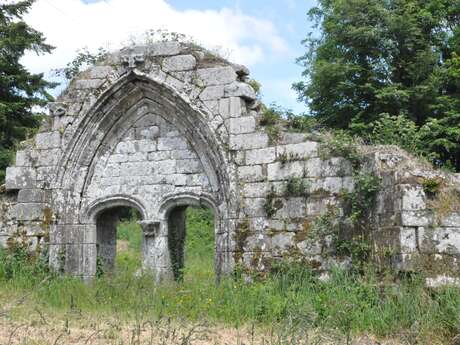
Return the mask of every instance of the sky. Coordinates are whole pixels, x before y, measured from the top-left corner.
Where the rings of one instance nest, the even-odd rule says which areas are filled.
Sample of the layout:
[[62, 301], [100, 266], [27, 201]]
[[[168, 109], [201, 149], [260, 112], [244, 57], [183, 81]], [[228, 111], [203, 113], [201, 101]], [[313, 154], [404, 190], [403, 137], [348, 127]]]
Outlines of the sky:
[[268, 104], [275, 102], [280, 105], [298, 112], [306, 111], [306, 106], [298, 102], [296, 93], [291, 88], [292, 83], [301, 80], [302, 67], [296, 64], [296, 58], [306, 52], [301, 42], [312, 29], [312, 23], [308, 21], [307, 13], [310, 8], [315, 6], [316, 0], [37, 0], [28, 14], [24, 18], [29, 25], [45, 34], [48, 43], [56, 47], [52, 54], [38, 56], [29, 52], [21, 61], [33, 72], [43, 72], [49, 76], [49, 70], [63, 67], [76, 56], [77, 50], [86, 47], [91, 51], [96, 51], [100, 46], [111, 50], [118, 49], [133, 36], [139, 37], [148, 30], [164, 29], [173, 32], [179, 32], [189, 36], [208, 49], [217, 49], [233, 62], [246, 65], [251, 70], [251, 77], [262, 83], [262, 93], [263, 101]]

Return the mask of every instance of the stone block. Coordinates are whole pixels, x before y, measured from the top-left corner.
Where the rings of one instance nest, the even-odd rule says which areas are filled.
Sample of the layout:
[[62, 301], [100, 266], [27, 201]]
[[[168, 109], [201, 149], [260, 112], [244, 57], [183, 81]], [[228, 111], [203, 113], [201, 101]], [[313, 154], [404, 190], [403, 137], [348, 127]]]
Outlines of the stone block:
[[153, 171], [154, 173], [163, 175], [174, 174], [176, 171], [176, 161], [174, 160], [164, 160], [166, 161], [155, 162], [154, 165]]
[[199, 97], [202, 101], [213, 100], [218, 100], [224, 97], [224, 87], [219, 85], [217, 86], [209, 86], [204, 89], [200, 94]]
[[39, 221], [43, 220], [43, 216], [44, 204], [40, 203], [20, 203], [14, 206], [14, 215], [18, 221]]
[[158, 137], [159, 135], [160, 130], [158, 126], [150, 126], [148, 127], [140, 128], [136, 128], [135, 135], [136, 139], [143, 139], [152, 140]]
[[402, 193], [402, 209], [405, 210], [413, 211], [426, 209], [426, 199], [425, 194], [421, 186], [401, 185]]
[[232, 117], [240, 117], [246, 115], [246, 107], [245, 103], [243, 99], [239, 97], [230, 97], [229, 100], [229, 116]]
[[217, 100], [205, 100], [207, 101], [203, 101], [203, 103], [211, 113], [212, 114], [214, 115], [219, 114], [219, 101]]
[[441, 220], [441, 225], [445, 227], [455, 227], [460, 228], [460, 213], [452, 213], [448, 215]]
[[36, 170], [32, 168], [28, 167], [7, 167], [6, 172], [5, 185], [7, 190], [12, 190], [26, 188], [34, 188], [36, 183], [37, 175]]
[[276, 160], [276, 151], [274, 147], [270, 147], [272, 148], [258, 149], [250, 150], [246, 151], [246, 164], [249, 165], [261, 164], [272, 163]]
[[146, 161], [148, 156], [148, 153], [146, 152], [134, 152], [136, 153], [128, 154], [127, 157], [129, 162], [139, 162]]
[[45, 201], [45, 191], [41, 189], [21, 189], [18, 194], [18, 202], [21, 203], [40, 203]]
[[182, 138], [180, 137], [162, 137], [158, 139], [158, 151], [177, 150], [184, 150], [188, 148], [187, 142]]
[[199, 160], [195, 159], [178, 159], [180, 160], [176, 160], [176, 172], [179, 173], [189, 174], [194, 173], [198, 173], [203, 171], [203, 169]]
[[254, 132], [255, 130], [256, 123], [254, 118], [250, 116], [245, 117], [229, 118], [229, 130], [230, 134], [241, 134]]
[[339, 157], [335, 157], [330, 159], [323, 161], [321, 167], [321, 175], [324, 177], [335, 177], [352, 176], [352, 167], [351, 163], [347, 160], [343, 158]]
[[404, 227], [405, 226], [426, 227], [431, 225], [433, 222], [433, 216], [430, 212], [426, 211], [405, 211], [403, 210], [401, 214], [401, 223]]
[[265, 182], [258, 182], [254, 183], [244, 183], [243, 188], [243, 195], [244, 197], [253, 198], [261, 198], [266, 197], [270, 190], [270, 186], [269, 183]]
[[343, 184], [342, 185], [343, 179], [339, 177], [326, 177], [322, 179], [322, 183], [321, 188], [326, 191], [337, 194], [341, 192]]
[[225, 86], [224, 92], [224, 96], [227, 97], [240, 97], [244, 99], [249, 101], [253, 101], [257, 99], [257, 96], [254, 90], [249, 84], [242, 82], [233, 82], [233, 83]]
[[293, 238], [294, 238], [295, 234], [291, 232], [282, 232], [271, 237], [271, 245], [273, 249], [278, 251], [279, 250], [283, 251], [286, 250], [291, 247], [294, 242]]
[[155, 152], [152, 152], [148, 154], [148, 160], [151, 161], [159, 161], [166, 160], [171, 158], [175, 158], [176, 157], [171, 157], [172, 152], [178, 152], [176, 151], [159, 151]]
[[319, 158], [311, 158], [305, 161], [305, 173], [307, 177], [311, 177], [316, 178], [321, 176], [322, 170], [322, 160]]
[[268, 146], [269, 139], [266, 133], [247, 133], [249, 134], [230, 135], [230, 150], [247, 150], [251, 149], [264, 148]]
[[149, 55], [154, 56], [169, 56], [176, 55], [180, 53], [181, 49], [180, 43], [175, 41], [167, 41], [165, 42], [158, 42], [154, 43], [150, 46], [150, 50]]
[[250, 218], [257, 217], [265, 217], [266, 213], [264, 207], [266, 201], [265, 198], [246, 198], [244, 202], [244, 212], [246, 216]]
[[191, 150], [185, 149], [187, 150], [177, 150], [171, 151], [171, 158], [174, 159], [198, 159], [198, 158], [195, 152]]
[[207, 86], [228, 84], [233, 82], [237, 79], [237, 75], [231, 66], [225, 67], [217, 67], [202, 69], [197, 70], [197, 77], [201, 80], [202, 84]]
[[61, 146], [61, 136], [59, 132], [57, 131], [52, 131], [54, 132], [49, 132], [39, 133], [35, 136], [35, 140], [36, 146], [39, 149], [43, 149], [60, 148]]
[[416, 251], [418, 246], [417, 239], [416, 229], [414, 228], [406, 228], [402, 227], [400, 228], [399, 237], [401, 252], [404, 253], [411, 253]]
[[306, 208], [306, 199], [302, 197], [290, 197], [285, 200], [282, 208], [277, 211], [274, 218], [279, 219], [290, 219], [303, 218], [307, 215]]
[[38, 158], [37, 163], [41, 166], [57, 166], [61, 157], [61, 149], [58, 148], [56, 149], [40, 150], [38, 153]]
[[274, 163], [268, 164], [267, 169], [268, 169], [267, 174], [269, 181], [284, 180], [295, 177], [304, 177], [304, 168], [305, 170], [304, 162], [300, 161], [295, 161], [293, 162], [288, 162], [284, 164], [280, 162], [276, 162]]
[[164, 71], [168, 72], [185, 71], [194, 69], [196, 65], [196, 60], [194, 56], [192, 55], [177, 55], [179, 56], [174, 56], [166, 58], [163, 60], [163, 64], [162, 66]]
[[317, 155], [317, 149], [318, 143], [309, 141], [295, 144], [282, 145], [278, 146], [278, 152], [279, 154], [283, 153], [287, 155], [291, 159], [301, 159], [306, 158], [313, 157]]
[[33, 165], [33, 161], [34, 161], [31, 156], [33, 156], [31, 154], [32, 152], [28, 150], [20, 150], [16, 152], [15, 165], [15, 166], [20, 167], [20, 166], [27, 167], [25, 166], [29, 167]]
[[238, 168], [238, 173], [240, 181], [245, 182], [254, 182], [263, 181], [265, 178], [264, 173], [263, 175], [262, 167], [258, 165], [254, 166], [243, 166]]

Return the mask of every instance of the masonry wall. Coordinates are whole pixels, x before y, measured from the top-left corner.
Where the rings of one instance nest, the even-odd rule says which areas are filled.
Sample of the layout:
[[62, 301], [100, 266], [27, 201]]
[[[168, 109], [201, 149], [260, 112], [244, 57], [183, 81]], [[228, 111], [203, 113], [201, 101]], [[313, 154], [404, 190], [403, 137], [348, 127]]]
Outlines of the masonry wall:
[[[281, 128], [275, 137], [260, 121], [264, 110], [248, 82], [249, 71], [243, 66], [234, 65], [195, 46], [173, 42], [164, 42], [145, 47], [131, 47], [107, 56], [106, 60], [77, 76], [56, 103], [50, 103], [50, 117], [43, 124], [39, 133], [17, 152], [15, 165], [7, 169], [6, 192], [1, 194], [0, 238], [3, 244], [23, 228], [33, 243], [39, 240], [49, 246], [51, 266], [90, 279], [95, 273], [97, 249], [98, 214], [119, 206], [135, 207], [141, 212], [144, 235], [144, 268], [153, 270], [163, 277], [173, 277], [168, 243], [170, 216], [175, 210], [191, 205], [204, 205], [214, 209], [216, 220], [216, 269], [219, 274], [229, 273], [237, 266], [256, 272], [265, 272], [278, 260], [297, 260], [322, 272], [337, 264], [348, 266], [353, 262], [337, 249], [337, 238], [342, 241], [354, 240], [357, 225], [349, 220], [350, 203], [347, 199], [356, 189], [356, 176], [362, 173], [378, 177], [380, 188], [373, 203], [369, 202], [359, 226], [370, 246], [369, 258], [384, 266], [407, 271], [425, 269], [430, 263], [432, 277], [458, 276], [460, 217], [456, 201], [446, 202], [452, 206], [438, 207], [447, 195], [455, 199], [460, 185], [458, 175], [442, 173], [422, 164], [397, 148], [357, 148], [362, 160], [358, 169], [350, 157], [327, 151], [328, 137], [315, 133], [293, 133]], [[337, 233], [318, 236], [318, 223], [328, 220]], [[440, 188], [435, 195], [426, 196], [426, 181], [439, 178]]]

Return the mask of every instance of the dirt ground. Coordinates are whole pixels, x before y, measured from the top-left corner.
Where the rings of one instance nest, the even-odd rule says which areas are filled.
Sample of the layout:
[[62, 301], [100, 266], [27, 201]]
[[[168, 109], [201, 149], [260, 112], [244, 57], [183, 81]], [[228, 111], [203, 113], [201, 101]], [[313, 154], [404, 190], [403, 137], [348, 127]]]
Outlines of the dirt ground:
[[[37, 312], [26, 320], [17, 320], [13, 321], [6, 318], [0, 318], [0, 345], [83, 344], [104, 345], [108, 344], [121, 345], [212, 345], [274, 345], [347, 344], [347, 339], [333, 334], [318, 333], [311, 331], [304, 333], [300, 331], [298, 336], [287, 335], [269, 330], [258, 330], [229, 328], [203, 324], [187, 325], [165, 320], [153, 322], [143, 321], [127, 323], [114, 319], [101, 320], [87, 319], [73, 316], [60, 319], [50, 318]], [[371, 337], [365, 336], [352, 339], [348, 344], [364, 345], [403, 345], [403, 342], [389, 340], [383, 341], [378, 341]]]

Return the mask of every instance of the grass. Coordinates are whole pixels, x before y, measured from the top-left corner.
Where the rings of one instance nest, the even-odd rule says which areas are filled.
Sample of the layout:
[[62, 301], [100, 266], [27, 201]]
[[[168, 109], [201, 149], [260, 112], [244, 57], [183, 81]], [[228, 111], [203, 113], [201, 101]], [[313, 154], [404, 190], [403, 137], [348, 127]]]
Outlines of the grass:
[[[460, 333], [460, 288], [446, 287], [434, 290], [426, 288], [421, 277], [406, 278], [396, 282], [379, 278], [371, 271], [364, 275], [353, 274], [339, 269], [333, 270], [328, 281], [323, 281], [303, 266], [279, 264], [268, 279], [247, 284], [242, 278], [228, 277], [216, 286], [213, 271], [213, 229], [211, 212], [203, 209], [190, 209], [187, 214], [186, 265], [184, 281], [179, 283], [173, 282], [155, 285], [151, 276], [147, 275], [136, 276], [140, 244], [140, 230], [137, 225], [124, 221], [119, 225], [118, 238], [129, 242], [128, 250], [117, 255], [117, 274], [98, 278], [88, 285], [72, 277], [51, 275], [40, 261], [24, 264], [29, 258], [25, 255], [0, 252], [0, 316], [3, 308], [12, 318], [26, 315], [37, 308], [44, 313], [66, 315], [71, 311], [96, 317], [114, 315], [123, 320], [151, 320], [165, 317], [178, 320], [186, 320], [191, 323], [205, 321], [236, 327], [254, 324], [262, 329], [287, 325], [293, 329], [321, 329], [327, 332], [339, 332], [347, 337], [362, 334], [371, 334], [381, 337], [398, 337], [410, 344], [440, 344], [447, 343]], [[20, 306], [17, 302], [24, 298], [28, 301]]]

